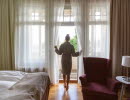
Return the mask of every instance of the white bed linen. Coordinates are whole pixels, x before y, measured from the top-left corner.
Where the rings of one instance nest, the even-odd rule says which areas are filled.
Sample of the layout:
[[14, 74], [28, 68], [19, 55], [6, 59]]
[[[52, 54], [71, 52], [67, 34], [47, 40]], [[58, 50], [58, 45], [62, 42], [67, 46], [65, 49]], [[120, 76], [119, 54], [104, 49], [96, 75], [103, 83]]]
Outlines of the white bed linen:
[[[0, 71], [0, 100], [46, 100], [47, 97], [43, 97], [44, 93], [45, 94], [46, 90], [48, 90], [50, 82], [48, 74], [44, 73], [45, 72], [30, 73], [26, 73], [18, 71]], [[46, 99], [43, 99], [44, 98]]]

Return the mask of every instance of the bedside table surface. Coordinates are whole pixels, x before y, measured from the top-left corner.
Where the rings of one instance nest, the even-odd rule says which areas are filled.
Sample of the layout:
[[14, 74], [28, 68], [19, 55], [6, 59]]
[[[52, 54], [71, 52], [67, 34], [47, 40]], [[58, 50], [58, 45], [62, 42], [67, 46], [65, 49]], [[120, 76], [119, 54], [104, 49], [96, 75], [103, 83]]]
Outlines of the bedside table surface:
[[130, 82], [128, 82], [124, 79], [127, 77], [123, 76], [117, 76], [116, 79], [117, 80], [122, 83], [126, 84], [130, 84]]

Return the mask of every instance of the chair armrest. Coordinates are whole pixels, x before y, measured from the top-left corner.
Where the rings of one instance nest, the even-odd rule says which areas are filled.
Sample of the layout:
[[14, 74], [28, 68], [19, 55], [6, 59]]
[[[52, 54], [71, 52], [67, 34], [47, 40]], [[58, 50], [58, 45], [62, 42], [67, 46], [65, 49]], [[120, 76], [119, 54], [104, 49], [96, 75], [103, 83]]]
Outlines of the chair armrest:
[[81, 84], [83, 87], [87, 85], [87, 79], [86, 74], [83, 75], [79, 77], [79, 78], [81, 82]]
[[109, 87], [112, 91], [117, 92], [119, 91], [117, 90], [121, 88], [121, 82], [120, 82], [115, 79], [109, 78], [107, 79], [107, 83], [108, 89]]

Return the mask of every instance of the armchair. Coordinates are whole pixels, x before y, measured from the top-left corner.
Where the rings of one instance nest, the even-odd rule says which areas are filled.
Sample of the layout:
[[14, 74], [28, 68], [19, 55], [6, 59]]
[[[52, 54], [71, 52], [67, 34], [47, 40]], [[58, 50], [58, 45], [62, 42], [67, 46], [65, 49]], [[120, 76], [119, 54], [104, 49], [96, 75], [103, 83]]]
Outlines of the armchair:
[[81, 81], [82, 89], [83, 99], [86, 100], [118, 100], [117, 91], [121, 84], [122, 83], [120, 83], [114, 79], [111, 78], [112, 76], [111, 61], [108, 59], [102, 58], [88, 57], [84, 57], [83, 60], [84, 64], [84, 68], [85, 74], [79, 77], [80, 81]]

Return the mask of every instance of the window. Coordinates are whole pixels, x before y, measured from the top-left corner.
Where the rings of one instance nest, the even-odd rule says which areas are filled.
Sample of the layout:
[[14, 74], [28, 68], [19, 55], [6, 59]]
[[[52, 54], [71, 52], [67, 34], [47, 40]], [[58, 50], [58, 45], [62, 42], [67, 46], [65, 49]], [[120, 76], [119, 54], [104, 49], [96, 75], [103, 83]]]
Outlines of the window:
[[106, 10], [106, 6], [104, 2], [103, 4], [103, 0], [100, 4], [100, 2], [96, 2], [96, 5], [95, 2], [91, 2], [89, 6], [90, 6], [89, 9], [89, 16], [88, 20], [89, 26], [89, 52], [88, 56], [106, 57], [107, 59], [109, 56], [109, 12], [107, 8]]
[[[18, 48], [19, 46], [18, 51], [19, 52], [18, 55], [19, 55], [18, 60], [19, 66], [24, 67], [26, 66], [31, 67], [36, 67], [43, 66], [45, 63], [46, 52], [45, 47], [45, 30], [46, 32], [45, 27], [45, 9], [44, 7], [40, 7], [35, 4], [31, 3], [33, 4], [26, 4], [26, 7], [24, 4], [24, 9], [22, 6], [19, 10], [18, 17], [19, 15], [18, 24], [18, 28], [17, 32], [20, 38], [19, 37], [19, 42], [17, 44]], [[25, 9], [27, 10], [24, 10]]]

